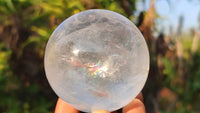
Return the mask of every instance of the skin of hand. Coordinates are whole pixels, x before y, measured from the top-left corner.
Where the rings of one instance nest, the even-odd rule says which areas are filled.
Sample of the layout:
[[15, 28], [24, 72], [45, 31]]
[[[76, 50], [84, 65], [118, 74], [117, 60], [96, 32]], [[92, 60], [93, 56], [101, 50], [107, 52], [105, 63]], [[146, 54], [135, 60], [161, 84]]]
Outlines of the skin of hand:
[[[123, 108], [122, 112], [125, 113], [146, 113], [144, 104], [143, 103], [143, 97], [141, 93], [139, 94], [138, 95], [138, 96], [127, 105], [124, 107]], [[78, 110], [72, 107], [67, 103], [63, 101], [63, 100], [59, 98], [56, 105], [55, 112], [56, 113], [81, 113]], [[103, 110], [99, 110], [97, 111], [92, 112], [94, 113], [110, 113], [109, 111]], [[111, 113], [118, 113], [115, 111], [113, 112]]]

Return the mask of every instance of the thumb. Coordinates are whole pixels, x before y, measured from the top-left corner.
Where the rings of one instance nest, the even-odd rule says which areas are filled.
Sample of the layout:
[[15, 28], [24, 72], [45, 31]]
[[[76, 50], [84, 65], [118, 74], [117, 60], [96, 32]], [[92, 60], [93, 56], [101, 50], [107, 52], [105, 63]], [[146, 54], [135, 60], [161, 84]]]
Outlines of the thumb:
[[100, 110], [92, 112], [93, 113], [111, 113], [109, 111], [103, 110]]

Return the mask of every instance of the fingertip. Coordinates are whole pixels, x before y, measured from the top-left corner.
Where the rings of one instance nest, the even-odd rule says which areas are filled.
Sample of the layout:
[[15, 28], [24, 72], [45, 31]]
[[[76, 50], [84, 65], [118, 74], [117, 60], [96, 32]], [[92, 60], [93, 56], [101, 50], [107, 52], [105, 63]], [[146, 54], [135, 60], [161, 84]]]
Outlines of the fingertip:
[[103, 110], [99, 110], [92, 112], [93, 113], [111, 113], [109, 111]]
[[144, 104], [143, 103], [140, 99], [137, 98], [135, 99], [130, 103], [123, 108], [123, 113], [146, 113]]
[[136, 98], [142, 101], [143, 103], [143, 96], [141, 92], [134, 98]]
[[61, 99], [59, 98], [56, 105], [55, 112], [56, 113], [79, 113], [79, 111], [78, 110], [74, 108], [70, 105]]

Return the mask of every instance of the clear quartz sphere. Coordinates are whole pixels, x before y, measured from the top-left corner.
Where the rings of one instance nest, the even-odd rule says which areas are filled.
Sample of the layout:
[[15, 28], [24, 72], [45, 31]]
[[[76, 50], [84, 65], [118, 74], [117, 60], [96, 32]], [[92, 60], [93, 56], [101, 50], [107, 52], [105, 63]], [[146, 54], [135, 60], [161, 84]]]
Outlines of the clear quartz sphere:
[[45, 56], [45, 69], [47, 78], [51, 86], [59, 97], [77, 109], [86, 112], [91, 112], [95, 110], [104, 110], [113, 111], [121, 108], [126, 105], [137, 96], [142, 89], [146, 81], [149, 68], [149, 55], [147, 46], [143, 37], [134, 24], [125, 17], [117, 13], [106, 10], [94, 9], [96, 10], [89, 10], [81, 12], [70, 17], [60, 24], [51, 36], [46, 47]]

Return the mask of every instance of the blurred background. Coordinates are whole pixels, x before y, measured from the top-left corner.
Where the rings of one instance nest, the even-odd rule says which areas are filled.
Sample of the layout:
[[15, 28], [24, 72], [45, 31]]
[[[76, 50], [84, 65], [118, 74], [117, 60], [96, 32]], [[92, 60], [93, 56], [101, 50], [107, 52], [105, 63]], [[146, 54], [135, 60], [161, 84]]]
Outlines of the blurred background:
[[149, 76], [146, 84], [143, 90], [144, 101], [147, 113], [200, 113], [200, 0], [56, 0], [0, 0], [0, 113], [53, 113], [57, 97], [50, 87], [45, 76], [43, 58], [46, 44], [51, 34], [60, 23], [67, 18], [72, 15], [88, 9], [108, 9], [119, 13], [125, 16], [138, 26], [145, 38], [149, 48], [151, 62]]

